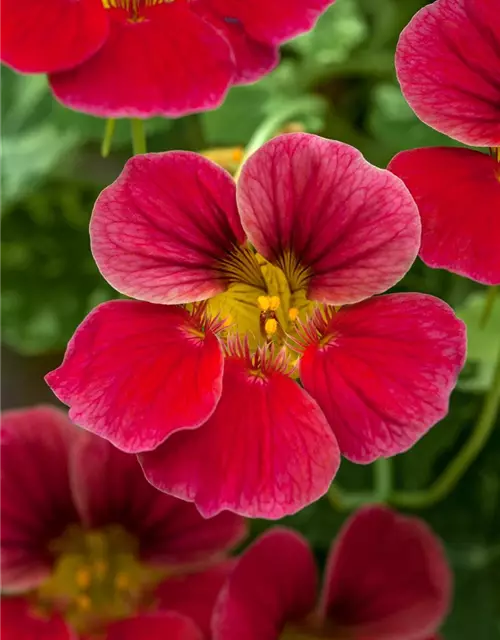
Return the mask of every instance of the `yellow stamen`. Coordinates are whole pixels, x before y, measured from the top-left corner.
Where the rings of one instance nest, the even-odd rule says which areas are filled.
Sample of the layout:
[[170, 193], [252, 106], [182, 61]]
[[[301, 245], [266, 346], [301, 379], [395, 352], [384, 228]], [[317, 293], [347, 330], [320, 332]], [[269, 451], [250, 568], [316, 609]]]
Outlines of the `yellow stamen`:
[[266, 335], [270, 336], [274, 335], [277, 331], [278, 327], [278, 323], [276, 319], [272, 318], [270, 318], [265, 321], [264, 328]]
[[288, 312], [289, 319], [293, 322], [295, 322], [297, 319], [299, 315], [299, 310], [295, 307], [291, 307]]
[[78, 595], [75, 601], [78, 608], [83, 611], [87, 611], [91, 610], [92, 602], [89, 596], [84, 594]]
[[130, 587], [131, 583], [130, 578], [125, 572], [120, 572], [116, 575], [114, 583], [116, 588], [120, 590], [126, 590]]
[[76, 575], [76, 583], [79, 588], [84, 589], [88, 588], [91, 582], [91, 575], [90, 571], [86, 568], [82, 568], [77, 570]]
[[257, 300], [259, 308], [263, 311], [275, 311], [279, 308], [280, 304], [280, 298], [277, 296], [258, 296]]

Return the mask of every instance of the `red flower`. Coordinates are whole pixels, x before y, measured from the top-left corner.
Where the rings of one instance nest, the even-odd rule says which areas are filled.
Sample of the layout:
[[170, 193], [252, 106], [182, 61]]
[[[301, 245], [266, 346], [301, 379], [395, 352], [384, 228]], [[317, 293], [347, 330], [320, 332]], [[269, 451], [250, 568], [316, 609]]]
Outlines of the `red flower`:
[[220, 104], [231, 85], [255, 80], [271, 70], [277, 64], [279, 43], [311, 28], [318, 17], [334, 0], [260, 0], [77, 0], [52, 0], [48, 3], [37, 0], [4, 0], [2, 7], [2, 60], [17, 71], [29, 73], [49, 73], [50, 85], [56, 97], [66, 106], [99, 116], [112, 117], [146, 117], [154, 115], [174, 116], [216, 107]]
[[228, 513], [207, 521], [200, 516], [194, 506], [158, 492], [146, 482], [136, 460], [114, 448], [106, 441], [74, 428], [60, 411], [46, 406], [33, 409], [5, 412], [2, 419], [1, 554], [2, 590], [11, 596], [2, 598], [2, 638], [16, 640], [39, 638], [71, 638], [76, 631], [89, 639], [96, 634], [109, 640], [144, 637], [183, 640], [201, 640], [207, 635], [213, 602], [231, 565], [222, 553], [241, 538], [245, 528], [240, 518]]
[[195, 153], [177, 152], [139, 156], [130, 160], [121, 176], [98, 197], [91, 223], [92, 251], [103, 276], [118, 290], [141, 300], [105, 303], [96, 308], [79, 327], [69, 345], [63, 364], [46, 378], [56, 395], [71, 407], [70, 416], [79, 425], [108, 439], [125, 452], [138, 453], [147, 479], [159, 489], [195, 503], [205, 516], [227, 509], [253, 517], [281, 518], [324, 495], [339, 465], [339, 450], [352, 461], [365, 463], [406, 450], [447, 412], [448, 398], [464, 360], [464, 327], [446, 304], [428, 295], [398, 294], [363, 300], [394, 285], [410, 267], [419, 246], [420, 228], [417, 208], [402, 182], [390, 173], [373, 167], [351, 146], [305, 134], [290, 134], [271, 140], [247, 161], [237, 185], [224, 170]]
[[440, 542], [425, 524], [417, 519], [401, 516], [383, 507], [367, 507], [358, 511], [346, 524], [331, 549], [326, 568], [321, 597], [317, 599], [317, 574], [313, 555], [304, 539], [291, 530], [275, 528], [263, 535], [242, 555], [219, 595], [213, 617], [213, 640], [304, 640], [344, 638], [355, 640], [422, 640], [434, 634], [448, 611], [451, 593], [451, 576]]
[[486, 284], [500, 284], [500, 216], [500, 91], [500, 14], [495, 3], [482, 0], [437, 0], [417, 13], [401, 35], [396, 54], [396, 67], [403, 94], [419, 118], [436, 129], [466, 144], [491, 148], [491, 158], [477, 151], [462, 149], [434, 148], [403, 151], [392, 160], [389, 169], [404, 180], [418, 204], [422, 219], [423, 233], [420, 254], [428, 266], [443, 268]]

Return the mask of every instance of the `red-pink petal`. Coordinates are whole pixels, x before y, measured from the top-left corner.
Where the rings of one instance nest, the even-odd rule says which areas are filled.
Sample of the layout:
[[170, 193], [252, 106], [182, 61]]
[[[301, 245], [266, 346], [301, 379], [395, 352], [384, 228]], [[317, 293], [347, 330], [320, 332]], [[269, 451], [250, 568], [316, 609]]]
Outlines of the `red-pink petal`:
[[53, 615], [48, 615], [31, 611], [31, 604], [26, 598], [16, 597], [2, 597], [0, 604], [0, 633], [2, 640], [76, 640], [75, 636], [60, 617]]
[[461, 148], [423, 148], [400, 152], [391, 162], [388, 168], [404, 181], [418, 205], [422, 221], [422, 242], [420, 253], [422, 260], [431, 267], [442, 268], [489, 285], [500, 284], [500, 164], [487, 154]]
[[441, 543], [423, 521], [399, 515], [386, 508], [376, 506], [361, 509], [347, 522], [332, 549], [326, 570], [322, 609], [325, 617], [351, 637], [379, 640], [420, 640], [436, 631], [449, 607], [451, 595], [451, 576]]
[[118, 622], [114, 623], [108, 627], [106, 635], [106, 640], [204, 640], [203, 634], [193, 621], [175, 612], [169, 612], [139, 615], [133, 618], [125, 619]]
[[236, 18], [225, 15], [221, 9], [216, 7], [211, 8], [209, 3], [192, 6], [194, 10], [212, 24], [230, 44], [235, 64], [235, 68], [232, 83], [245, 83], [255, 81], [273, 69], [279, 63], [279, 54], [276, 46], [257, 40], [248, 33], [243, 23]]
[[403, 183], [388, 172], [377, 168], [365, 161], [360, 152], [348, 145], [307, 134], [290, 134], [274, 138], [253, 154], [245, 164], [237, 188], [237, 197], [243, 224], [250, 240], [264, 257], [277, 264], [283, 263], [283, 255], [289, 252], [302, 267], [310, 270], [308, 298], [336, 305], [357, 302], [373, 294], [382, 292], [397, 282], [408, 270], [416, 257], [420, 241], [420, 222], [416, 205]]
[[223, 291], [227, 287], [220, 275], [218, 264], [234, 247], [246, 239], [236, 209], [234, 181], [227, 172], [202, 156], [187, 152], [168, 152], [134, 157], [128, 161], [120, 177], [99, 196], [93, 212], [90, 229], [93, 255], [103, 276], [119, 291], [133, 297], [153, 302], [173, 304], [203, 300]]
[[8, 591], [21, 591], [35, 587], [47, 577], [53, 559], [48, 548], [50, 541], [60, 536], [67, 527], [78, 520], [70, 489], [68, 466], [69, 447], [80, 434], [69, 423], [61, 411], [50, 407], [37, 407], [32, 409], [8, 411], [2, 414], [1, 435], [2, 462], [1, 469], [1, 569], [2, 589]]
[[45, 73], [71, 68], [85, 60], [100, 48], [108, 34], [108, 19], [101, 0], [53, 0], [46, 2], [35, 0], [2, 0], [1, 53], [2, 62], [23, 73]]
[[53, 92], [60, 101], [68, 107], [103, 117], [150, 117], [154, 115], [176, 116], [216, 107], [222, 102], [234, 74], [234, 64], [230, 47], [211, 25], [197, 16], [184, 2], [167, 2], [139, 9], [148, 14], [144, 20], [112, 19], [109, 36], [102, 48], [87, 62], [69, 71], [51, 75], [50, 81]]
[[278, 640], [285, 625], [290, 622], [299, 621], [310, 613], [315, 604], [317, 593], [317, 575], [314, 558], [305, 540], [291, 530], [275, 528], [263, 535], [241, 556], [219, 597], [213, 617], [213, 640]]
[[207, 5], [229, 21], [239, 21], [250, 36], [262, 42], [276, 44], [280, 43], [312, 28], [318, 18], [335, 0], [275, 0], [271, 3], [267, 0], [253, 0], [249, 2], [241, 2], [241, 0], [207, 0]]
[[500, 146], [500, 84], [498, 71], [500, 67], [500, 22], [497, 3], [486, 0], [438, 0], [420, 10], [401, 34], [396, 53], [396, 69], [404, 96], [419, 118], [436, 129], [466, 144], [474, 146]]
[[207, 638], [211, 637], [210, 633], [212, 615], [215, 603], [221, 589], [234, 565], [234, 561], [226, 561], [208, 569], [172, 576], [160, 584], [156, 590], [154, 596], [156, 605], [159, 610], [173, 610], [193, 620]]
[[338, 468], [339, 458], [338, 446], [325, 418], [316, 403], [288, 376], [277, 371], [270, 371], [262, 376], [252, 374], [250, 364], [243, 359], [232, 357], [225, 361], [222, 396], [214, 414], [201, 428], [194, 431], [176, 434], [156, 450], [141, 455], [140, 460], [147, 478], [157, 488], [185, 500], [193, 501], [204, 516], [211, 517], [225, 509], [250, 517], [280, 518], [297, 511], [322, 496], [327, 490]]
[[176, 430], [195, 428], [202, 424], [214, 410], [221, 393], [223, 359], [221, 347], [215, 335], [208, 329], [203, 338], [191, 333], [191, 318], [186, 310], [179, 307], [169, 307], [133, 301], [113, 301], [100, 305], [91, 312], [78, 328], [68, 346], [62, 365], [47, 375], [45, 379], [58, 398], [70, 407], [69, 416], [76, 424], [108, 440], [120, 449], [129, 453], [154, 449]]
[[330, 322], [325, 334], [332, 338], [324, 344], [314, 343], [307, 347], [300, 361], [300, 377], [305, 389], [316, 399], [327, 417], [338, 440], [342, 454], [352, 461], [366, 463], [407, 450], [448, 412], [449, 397], [465, 360], [466, 340], [465, 327], [445, 302], [431, 296], [420, 294], [395, 294], [383, 296], [340, 310]]
[[83, 523], [89, 527], [97, 528], [118, 523], [138, 540], [141, 557], [148, 562], [168, 566], [171, 570], [174, 565], [192, 565], [213, 560], [241, 540], [245, 533], [244, 519], [226, 511], [211, 519], [203, 518], [192, 503], [179, 500], [158, 491], [148, 483], [135, 456], [121, 452], [107, 441], [87, 432], [72, 450], [71, 463], [72, 485], [76, 503]]

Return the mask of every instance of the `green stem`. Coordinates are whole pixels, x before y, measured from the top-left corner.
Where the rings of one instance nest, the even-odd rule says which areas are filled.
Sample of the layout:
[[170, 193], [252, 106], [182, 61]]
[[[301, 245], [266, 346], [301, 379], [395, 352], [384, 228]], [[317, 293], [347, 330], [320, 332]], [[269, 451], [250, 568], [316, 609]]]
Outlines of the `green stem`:
[[101, 146], [101, 154], [103, 158], [108, 157], [110, 152], [116, 124], [116, 120], [114, 118], [106, 119], [105, 130], [103, 140]]
[[500, 349], [499, 351], [492, 383], [486, 395], [481, 413], [469, 438], [463, 447], [445, 470], [427, 490], [412, 492], [394, 492], [390, 497], [390, 503], [397, 506], [417, 508], [424, 508], [432, 505], [443, 499], [451, 492], [480, 453], [488, 439], [495, 424], [500, 405]]
[[321, 100], [316, 97], [308, 96], [301, 99], [298, 99], [266, 118], [255, 131], [246, 147], [244, 156], [240, 165], [235, 175], [235, 181], [239, 177], [242, 168], [247, 158], [251, 155], [275, 135], [279, 129], [293, 118], [305, 113], [309, 114], [322, 108], [323, 104]]
[[147, 153], [146, 139], [144, 125], [144, 121], [133, 117], [130, 121], [131, 125], [132, 139], [133, 155], [142, 154]]
[[373, 465], [374, 473], [374, 490], [370, 493], [365, 493], [349, 492], [343, 489], [336, 482], [331, 486], [327, 494], [328, 499], [334, 508], [341, 511], [348, 511], [359, 507], [365, 504], [378, 503], [386, 503], [392, 490], [392, 460], [383, 458], [375, 461]]
[[485, 303], [479, 324], [480, 328], [483, 329], [486, 327], [491, 316], [496, 299], [499, 289], [497, 286], [493, 286], [488, 289], [486, 296]]

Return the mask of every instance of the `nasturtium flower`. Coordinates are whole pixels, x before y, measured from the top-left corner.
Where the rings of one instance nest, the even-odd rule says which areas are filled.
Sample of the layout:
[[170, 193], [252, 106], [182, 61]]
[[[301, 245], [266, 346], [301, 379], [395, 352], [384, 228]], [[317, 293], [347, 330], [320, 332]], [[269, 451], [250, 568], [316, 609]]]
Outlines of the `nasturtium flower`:
[[418, 204], [422, 219], [422, 242], [420, 256], [430, 267], [443, 268], [486, 284], [500, 284], [500, 160], [500, 15], [498, 3], [481, 0], [437, 0], [419, 11], [402, 32], [396, 54], [396, 69], [404, 96], [419, 118], [439, 131], [467, 145], [489, 148], [489, 155], [476, 150], [460, 148], [425, 148], [401, 152], [391, 162], [389, 169], [404, 180]]
[[243, 554], [220, 592], [213, 616], [213, 640], [341, 640], [431, 640], [447, 612], [451, 598], [452, 577], [440, 541], [424, 523], [416, 518], [401, 516], [384, 507], [374, 506], [361, 508], [349, 519], [332, 545], [324, 573], [322, 593], [318, 599], [318, 580], [314, 556], [306, 541], [293, 530], [278, 527], [271, 529], [254, 542]]
[[37, 0], [4, 0], [2, 7], [2, 61], [17, 71], [28, 73], [48, 73], [51, 88], [56, 97], [68, 107], [103, 117], [146, 117], [154, 115], [174, 116], [216, 107], [220, 104], [230, 86], [256, 80], [275, 67], [278, 61], [278, 50], [281, 43], [311, 28], [319, 16], [335, 0], [245, 0], [52, 0], [48, 3]]
[[171, 638], [177, 640], [202, 640], [208, 637], [213, 603], [232, 564], [224, 553], [244, 535], [244, 522], [237, 516], [226, 512], [210, 520], [203, 519], [193, 505], [158, 492], [146, 481], [135, 457], [122, 453], [105, 440], [75, 428], [61, 411], [49, 406], [5, 412], [2, 417], [1, 551], [2, 611], [1, 622], [2, 640], [42, 638], [64, 640], [79, 637], [87, 639], [120, 640], [127, 638]]
[[102, 274], [117, 290], [137, 299], [100, 304], [77, 329], [61, 366], [46, 377], [59, 399], [69, 405], [71, 420], [139, 458], [148, 480], [160, 490], [193, 502], [206, 517], [227, 509], [252, 517], [280, 518], [323, 496], [336, 473], [341, 453], [354, 462], [366, 463], [407, 450], [447, 412], [448, 399], [464, 360], [464, 326], [445, 303], [427, 294], [395, 294], [370, 298], [395, 284], [411, 266], [420, 245], [420, 223], [417, 208], [404, 184], [390, 172], [373, 167], [351, 146], [307, 134], [287, 134], [269, 141], [246, 161], [237, 184], [228, 173], [202, 156], [187, 152], [170, 152], [133, 157], [117, 180], [98, 197], [91, 220], [91, 249]]

